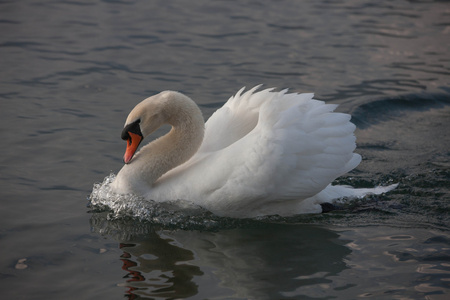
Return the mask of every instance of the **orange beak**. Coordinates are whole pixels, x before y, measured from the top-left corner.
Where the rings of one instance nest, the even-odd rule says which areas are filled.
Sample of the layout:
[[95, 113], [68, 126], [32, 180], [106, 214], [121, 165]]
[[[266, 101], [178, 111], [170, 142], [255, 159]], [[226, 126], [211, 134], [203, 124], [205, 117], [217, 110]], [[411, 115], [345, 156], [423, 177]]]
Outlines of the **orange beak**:
[[137, 149], [143, 138], [141, 135], [130, 132], [128, 132], [129, 136], [129, 138], [127, 140], [127, 146], [126, 151], [124, 155], [124, 163], [127, 164], [130, 162], [134, 155]]

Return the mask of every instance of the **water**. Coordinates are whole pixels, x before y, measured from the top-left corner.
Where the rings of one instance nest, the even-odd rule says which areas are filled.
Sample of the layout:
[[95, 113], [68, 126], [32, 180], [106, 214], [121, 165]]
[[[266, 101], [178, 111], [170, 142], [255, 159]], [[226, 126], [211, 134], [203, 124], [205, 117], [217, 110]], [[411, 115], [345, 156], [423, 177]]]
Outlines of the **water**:
[[[137, 299], [153, 298], [286, 299], [336, 298], [411, 299], [446, 299], [450, 291], [449, 173], [450, 67], [449, 61], [450, 7], [446, 2], [366, 1], [197, 1], [188, 5], [180, 1], [30, 1], [4, 1], [0, 5], [0, 131], [2, 142], [0, 149], [0, 239], [1, 243], [0, 294], [3, 298], [26, 299]], [[218, 218], [204, 211], [179, 212], [167, 207], [155, 207], [150, 221], [112, 215], [106, 211], [93, 211], [85, 205], [94, 183], [119, 170], [125, 145], [119, 137], [125, 117], [133, 106], [145, 97], [165, 89], [179, 90], [193, 98], [200, 106], [206, 118], [243, 85], [251, 87], [259, 83], [304, 92], [316, 92], [316, 98], [339, 104], [339, 111], [351, 113], [357, 128], [358, 152], [364, 157], [361, 166], [337, 182], [362, 187], [399, 182], [399, 187], [392, 193], [346, 204], [339, 210], [322, 215], [242, 220]]]

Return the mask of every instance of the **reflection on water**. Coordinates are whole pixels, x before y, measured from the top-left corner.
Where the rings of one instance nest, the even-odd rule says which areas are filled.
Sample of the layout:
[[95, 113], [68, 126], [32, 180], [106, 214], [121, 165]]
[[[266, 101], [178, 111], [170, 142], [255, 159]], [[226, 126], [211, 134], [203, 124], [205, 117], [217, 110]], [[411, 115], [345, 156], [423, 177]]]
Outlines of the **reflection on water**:
[[185, 298], [194, 297], [200, 299], [212, 298], [255, 299], [297, 299], [301, 297], [352, 299], [356, 297], [388, 298], [404, 296], [408, 299], [430, 296], [426, 299], [441, 299], [436, 297], [450, 292], [450, 237], [447, 233], [409, 228], [406, 234], [401, 228], [381, 227], [376, 230], [371, 227], [361, 227], [331, 230], [323, 227], [303, 224], [275, 224], [255, 222], [239, 227], [215, 231], [203, 231], [165, 230], [153, 225], [131, 220], [107, 220], [104, 214], [92, 214], [91, 221], [92, 229], [117, 240], [122, 253], [117, 259], [121, 260], [126, 273], [122, 279], [117, 279], [118, 285], [126, 287], [125, 294], [129, 299], [142, 298]]
[[134, 295], [166, 298], [185, 298], [198, 294], [197, 286], [192, 280], [194, 276], [201, 276], [203, 273], [200, 268], [186, 263], [194, 259], [194, 254], [190, 251], [172, 244], [173, 240], [162, 238], [154, 232], [136, 244], [122, 243], [119, 246], [123, 253], [119, 258], [123, 263], [122, 269], [129, 273], [123, 277], [127, 279], [123, 285], [127, 287], [126, 295], [132, 300]]
[[[305, 225], [284, 225], [255, 223], [252, 227], [230, 229], [217, 232], [179, 231], [170, 232], [156, 229], [150, 225], [144, 230], [142, 224], [135, 232], [134, 221], [108, 221], [94, 214], [90, 223], [96, 231], [114, 235], [121, 243], [120, 247], [123, 252], [120, 258], [123, 262], [123, 269], [127, 271], [126, 280], [120, 284], [127, 287], [126, 295], [138, 295], [142, 297], [183, 298], [196, 295], [200, 298], [206, 298], [216, 296], [250, 299], [264, 299], [291, 298], [285, 294], [294, 291], [300, 286], [319, 285], [330, 281], [326, 277], [335, 276], [347, 268], [344, 259], [351, 251], [336, 233], [320, 227]], [[128, 240], [121, 240], [124, 236]]]

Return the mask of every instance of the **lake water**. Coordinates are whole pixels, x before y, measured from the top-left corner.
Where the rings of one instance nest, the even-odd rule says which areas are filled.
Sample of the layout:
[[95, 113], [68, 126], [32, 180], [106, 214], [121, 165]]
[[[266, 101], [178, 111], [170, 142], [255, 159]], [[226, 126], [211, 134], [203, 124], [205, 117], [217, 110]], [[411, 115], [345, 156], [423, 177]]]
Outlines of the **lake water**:
[[[444, 1], [70, 1], [24, 0], [0, 2], [0, 204], [0, 294], [2, 299], [251, 299], [448, 299], [450, 292], [450, 55], [450, 5]], [[93, 185], [121, 168], [125, 144], [119, 136], [127, 114], [141, 100], [162, 90], [170, 89], [184, 92], [196, 101], [207, 118], [242, 86], [251, 87], [259, 83], [298, 92], [315, 92], [316, 98], [339, 104], [339, 111], [351, 113], [357, 129], [358, 152], [364, 157], [360, 167], [336, 181], [362, 188], [399, 182], [399, 187], [393, 193], [351, 202], [337, 210], [326, 214], [252, 220], [220, 219], [206, 212], [192, 214], [157, 207], [148, 221], [113, 216], [107, 211], [94, 210], [86, 205]]]

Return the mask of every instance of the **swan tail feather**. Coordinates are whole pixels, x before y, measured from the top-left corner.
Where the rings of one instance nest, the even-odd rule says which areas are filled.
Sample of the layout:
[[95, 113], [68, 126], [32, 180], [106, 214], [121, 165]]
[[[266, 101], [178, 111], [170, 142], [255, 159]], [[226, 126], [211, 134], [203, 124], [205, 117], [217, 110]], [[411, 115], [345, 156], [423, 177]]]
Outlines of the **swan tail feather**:
[[330, 185], [314, 197], [317, 203], [329, 203], [340, 199], [347, 198], [362, 198], [368, 195], [380, 195], [391, 191], [395, 189], [398, 185], [398, 183], [386, 186], [379, 186], [372, 188], [354, 188], [350, 186]]

